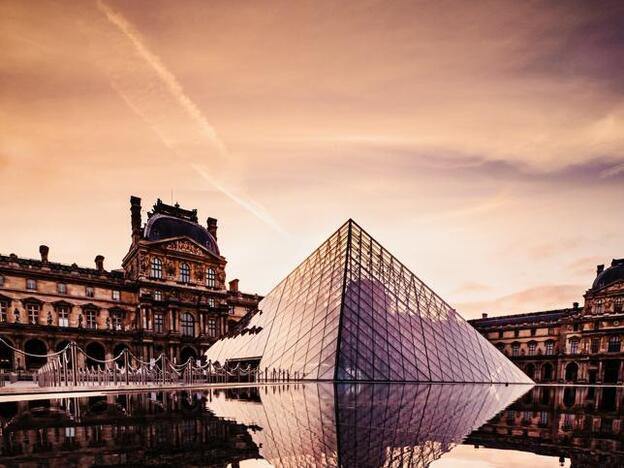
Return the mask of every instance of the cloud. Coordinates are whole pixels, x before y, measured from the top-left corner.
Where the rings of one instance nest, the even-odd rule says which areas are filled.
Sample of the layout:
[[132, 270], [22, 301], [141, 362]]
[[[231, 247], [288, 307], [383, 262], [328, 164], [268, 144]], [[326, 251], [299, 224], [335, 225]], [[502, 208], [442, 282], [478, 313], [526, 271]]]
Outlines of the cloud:
[[[185, 162], [205, 180], [235, 203], [284, 236], [285, 231], [266, 210], [253, 201], [237, 194], [215, 175], [209, 175], [192, 161], [209, 157], [213, 166], [225, 166], [229, 156], [225, 146], [201, 111], [185, 92], [175, 76], [170, 72], [157, 55], [150, 51], [139, 34], [121, 14], [114, 11], [101, 0], [97, 0], [97, 7], [116, 28], [128, 39], [141, 62], [137, 62], [133, 57], [127, 56], [116, 57], [116, 65], [105, 64], [110, 74], [111, 85], [120, 95], [129, 108], [145, 121], [168, 149], [181, 161]], [[183, 133], [180, 131], [180, 121], [174, 122], [171, 114], [181, 117], [186, 126]], [[147, 65], [152, 72], [135, 73], [141, 68], [141, 63]], [[167, 103], [173, 107], [154, 109]], [[123, 47], [117, 47], [117, 51], [124, 54]]]
[[546, 285], [529, 288], [494, 299], [479, 301], [458, 303], [456, 307], [459, 313], [465, 318], [478, 318], [482, 313], [486, 313], [490, 316], [495, 316], [534, 312], [539, 311], [571, 307], [573, 302], [582, 302], [582, 297], [587, 285], [571, 284], [562, 284], [558, 285]]
[[491, 287], [483, 283], [472, 281], [468, 281], [463, 283], [457, 288], [452, 292], [455, 294], [476, 293], [491, 290]]

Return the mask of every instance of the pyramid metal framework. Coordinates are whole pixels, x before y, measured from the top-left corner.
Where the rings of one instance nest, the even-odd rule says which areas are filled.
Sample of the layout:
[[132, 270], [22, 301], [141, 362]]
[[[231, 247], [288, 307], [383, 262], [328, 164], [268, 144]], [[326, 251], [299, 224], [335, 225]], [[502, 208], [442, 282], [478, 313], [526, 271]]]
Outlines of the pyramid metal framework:
[[483, 337], [455, 311], [358, 225], [350, 219], [282, 281], [260, 302], [258, 311], [241, 329], [215, 343], [208, 351], [206, 357], [214, 362], [259, 361], [260, 369], [280, 369], [297, 378], [315, 380], [502, 383], [533, 383], [526, 375]]

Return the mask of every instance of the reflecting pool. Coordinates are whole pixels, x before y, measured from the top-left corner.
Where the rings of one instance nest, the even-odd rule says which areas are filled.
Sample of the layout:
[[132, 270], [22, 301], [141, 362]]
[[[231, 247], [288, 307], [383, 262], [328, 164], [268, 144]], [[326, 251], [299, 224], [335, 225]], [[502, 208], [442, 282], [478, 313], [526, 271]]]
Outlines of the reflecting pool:
[[374, 467], [378, 466], [487, 467], [597, 467], [624, 466], [622, 415], [623, 389], [612, 387], [540, 387], [489, 385], [339, 384], [322, 383], [300, 383], [253, 387], [183, 391], [100, 394], [69, 398], [36, 399], [0, 402], [0, 466], [22, 467], [41, 466], [215, 466], [222, 467], [283, 466], [288, 467], [323, 466]]

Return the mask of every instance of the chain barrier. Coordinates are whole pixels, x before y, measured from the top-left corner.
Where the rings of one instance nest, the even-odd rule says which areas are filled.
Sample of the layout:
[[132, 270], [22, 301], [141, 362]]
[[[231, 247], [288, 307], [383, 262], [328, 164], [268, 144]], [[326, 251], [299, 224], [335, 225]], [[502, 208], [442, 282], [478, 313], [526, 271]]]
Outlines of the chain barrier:
[[[295, 372], [292, 376], [288, 370], [270, 368], [261, 369], [250, 364], [243, 366], [240, 362], [233, 366], [209, 360], [203, 364], [190, 356], [185, 363], [179, 364], [173, 362], [163, 353], [148, 362], [141, 359], [135, 355], [127, 348], [111, 359], [100, 359], [89, 355], [75, 343], [71, 342], [61, 351], [47, 355], [35, 355], [35, 357], [46, 357], [48, 361], [36, 372], [36, 379], [40, 387], [116, 385], [148, 385], [186, 384], [249, 382], [285, 382], [304, 379], [304, 374]], [[78, 351], [84, 356], [86, 362], [98, 364], [82, 367], [78, 366]]]

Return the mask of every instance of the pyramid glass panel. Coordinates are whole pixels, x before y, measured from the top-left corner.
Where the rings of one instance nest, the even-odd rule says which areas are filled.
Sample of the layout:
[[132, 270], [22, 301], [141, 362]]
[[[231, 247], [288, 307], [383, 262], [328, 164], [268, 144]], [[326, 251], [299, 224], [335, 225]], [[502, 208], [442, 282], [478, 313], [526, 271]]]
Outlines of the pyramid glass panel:
[[480, 382], [532, 383], [530, 379], [474, 329], [451, 307], [353, 221], [349, 220], [303, 262], [260, 302], [258, 311], [247, 319], [231, 335], [220, 340], [207, 351], [207, 359], [220, 362], [255, 361], [262, 371], [280, 371], [292, 379], [313, 379], [351, 381]]

